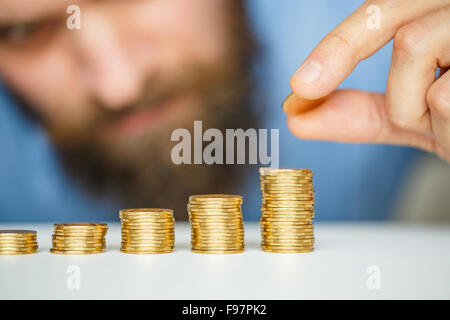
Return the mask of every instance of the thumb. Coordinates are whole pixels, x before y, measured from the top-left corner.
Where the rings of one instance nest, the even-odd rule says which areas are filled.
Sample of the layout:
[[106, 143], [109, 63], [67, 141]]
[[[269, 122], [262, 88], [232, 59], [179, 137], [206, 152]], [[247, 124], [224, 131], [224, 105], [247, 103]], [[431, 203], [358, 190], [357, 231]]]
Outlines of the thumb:
[[325, 101], [315, 108], [299, 114], [293, 115], [288, 115], [287, 121], [290, 131], [299, 138], [315, 140], [328, 140], [340, 142], [355, 143], [382, 143], [412, 146], [420, 148], [433, 153], [433, 140], [418, 133], [397, 127], [390, 122], [387, 117], [385, 111], [385, 100], [383, 94], [371, 93], [355, 90], [338, 90], [329, 95]]

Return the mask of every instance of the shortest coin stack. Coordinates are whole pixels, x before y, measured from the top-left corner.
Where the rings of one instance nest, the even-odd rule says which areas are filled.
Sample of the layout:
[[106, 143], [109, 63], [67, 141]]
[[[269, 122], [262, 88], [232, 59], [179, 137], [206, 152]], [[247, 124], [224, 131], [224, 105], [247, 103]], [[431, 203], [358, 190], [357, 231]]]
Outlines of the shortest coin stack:
[[314, 202], [313, 175], [311, 169], [282, 169], [260, 168], [260, 180], [262, 196], [262, 205], [261, 209], [262, 213], [260, 221], [261, 226], [262, 240], [261, 246], [264, 251], [283, 253], [295, 253], [310, 252], [314, 250], [314, 230], [313, 226], [314, 210]]
[[8, 255], [23, 254], [27, 254], [34, 253], [38, 250], [37, 237], [37, 232], [29, 230], [0, 230], [0, 254]]
[[54, 231], [52, 237], [52, 249], [50, 249], [50, 253], [63, 254], [91, 254], [103, 252], [106, 246], [105, 236], [107, 232], [107, 225], [102, 223], [59, 223], [54, 225]]
[[194, 195], [189, 197], [188, 209], [191, 226], [191, 238], [192, 252], [199, 253], [222, 254], [243, 252], [244, 248], [244, 234], [243, 221], [241, 209], [242, 200], [242, 196], [237, 195], [215, 194], [207, 194], [203, 195]]
[[120, 210], [121, 228], [122, 233], [121, 252], [135, 254], [148, 254], [169, 253], [173, 251], [175, 238], [174, 225], [175, 222], [173, 214], [173, 210], [169, 209], [149, 208], [143, 208], [141, 209], [128, 209]]

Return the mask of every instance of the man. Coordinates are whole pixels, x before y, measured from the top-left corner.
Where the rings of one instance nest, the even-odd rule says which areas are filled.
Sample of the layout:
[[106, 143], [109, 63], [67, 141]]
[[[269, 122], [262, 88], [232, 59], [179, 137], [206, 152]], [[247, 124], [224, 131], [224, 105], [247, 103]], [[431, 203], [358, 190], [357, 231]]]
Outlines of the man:
[[171, 133], [176, 128], [191, 128], [194, 120], [203, 120], [203, 128], [211, 127], [221, 129], [255, 127], [248, 101], [250, 87], [248, 62], [253, 48], [242, 2], [225, 0], [213, 1], [198, 0], [144, 1], [77, 1], [82, 15], [82, 25], [78, 31], [66, 28], [66, 10], [73, 1], [0, 1], [0, 73], [6, 85], [22, 102], [22, 107], [44, 126], [72, 176], [102, 196], [113, 198], [123, 206], [150, 206], [175, 208], [176, 217], [185, 217], [186, 198], [192, 193], [219, 192], [233, 192], [241, 174], [237, 166], [177, 166], [170, 161]]
[[[175, 128], [192, 126], [192, 120], [203, 120], [208, 126], [221, 129], [254, 126], [254, 119], [248, 107], [248, 61], [252, 47], [241, 1], [223, 0], [113, 1], [79, 1], [83, 16], [81, 30], [68, 30], [65, 25], [65, 10], [71, 2], [23, 1], [4, 0], [0, 4], [0, 23], [3, 27], [0, 48], [0, 72], [5, 83], [15, 95], [23, 101], [22, 105], [43, 123], [70, 172], [99, 193], [122, 201], [123, 206], [154, 206], [175, 207], [180, 216], [185, 216], [183, 208], [188, 194], [202, 192], [235, 192], [239, 175], [233, 166], [174, 166], [170, 161], [170, 132]], [[292, 114], [288, 119], [290, 129], [298, 136], [310, 139], [327, 139], [349, 142], [376, 142], [414, 145], [437, 153], [445, 158], [448, 147], [448, 123], [444, 122], [447, 81], [444, 72], [448, 64], [445, 47], [448, 41], [443, 35], [447, 27], [448, 1], [417, 1], [413, 7], [408, 1], [397, 0], [393, 6], [391, 1], [374, 1], [365, 3], [319, 45], [291, 82], [295, 95], [286, 100], [285, 110]], [[414, 108], [402, 110], [415, 121], [408, 122], [408, 127], [392, 117], [385, 117], [382, 96], [351, 91], [331, 93], [361, 59], [366, 58], [388, 41], [404, 26], [427, 25], [426, 30], [437, 30], [436, 41], [422, 57], [411, 59], [409, 49], [399, 48], [406, 56], [393, 61], [393, 70], [388, 82], [388, 106], [415, 104]], [[383, 27], [367, 38], [366, 9], [371, 4], [378, 6], [383, 15]], [[406, 64], [404, 57], [408, 61], [426, 61], [417, 69], [410, 92], [397, 66]], [[299, 115], [305, 101], [324, 97], [319, 108]], [[437, 89], [430, 89], [432, 81], [428, 72], [440, 66], [444, 76], [435, 82]], [[426, 111], [437, 103], [439, 113]], [[417, 121], [420, 110], [424, 116]], [[427, 83], [422, 81], [427, 71]], [[430, 28], [430, 20], [437, 21]]]

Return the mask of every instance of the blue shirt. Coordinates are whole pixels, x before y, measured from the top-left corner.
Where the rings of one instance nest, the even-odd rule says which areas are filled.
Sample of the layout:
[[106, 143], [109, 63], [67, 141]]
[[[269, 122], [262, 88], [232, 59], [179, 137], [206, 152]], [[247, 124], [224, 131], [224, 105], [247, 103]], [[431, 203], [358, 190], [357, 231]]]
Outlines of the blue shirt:
[[[388, 217], [390, 208], [401, 186], [409, 165], [418, 151], [408, 148], [388, 146], [339, 144], [330, 142], [304, 141], [296, 138], [288, 131], [280, 103], [289, 92], [289, 79], [314, 46], [334, 27], [361, 4], [361, 0], [337, 1], [333, 0], [299, 1], [247, 0], [252, 25], [261, 42], [262, 58], [255, 68], [256, 79], [260, 79], [255, 99], [264, 101], [265, 106], [259, 111], [266, 116], [261, 128], [280, 128], [280, 167], [311, 168], [315, 174], [316, 206], [316, 220], [337, 220], [382, 219]], [[66, 174], [58, 161], [44, 130], [25, 116], [6, 89], [0, 84], [0, 222], [13, 221], [81, 221], [118, 220], [118, 206], [112, 201], [95, 198], [73, 182]], [[369, 59], [362, 62], [341, 86], [381, 92], [385, 89], [391, 51], [390, 44]], [[260, 199], [257, 166], [245, 184], [243, 212], [246, 220], [255, 220], [259, 218]]]

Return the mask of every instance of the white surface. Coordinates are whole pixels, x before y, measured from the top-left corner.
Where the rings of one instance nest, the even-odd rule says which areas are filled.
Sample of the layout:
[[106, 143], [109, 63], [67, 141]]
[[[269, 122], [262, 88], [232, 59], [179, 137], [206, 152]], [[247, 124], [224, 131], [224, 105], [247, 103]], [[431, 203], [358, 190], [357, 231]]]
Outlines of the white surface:
[[[306, 254], [278, 254], [262, 252], [259, 248], [259, 225], [246, 223], [246, 253], [230, 255], [207, 255], [190, 253], [189, 247], [190, 233], [188, 223], [177, 223], [175, 252], [170, 254], [152, 255], [133, 255], [120, 253], [120, 224], [110, 224], [107, 239], [107, 251], [101, 254], [72, 256], [56, 255], [48, 253], [51, 242], [52, 224], [16, 225], [0, 225], [0, 229], [20, 228], [37, 230], [40, 248], [37, 254], [18, 256], [0, 256], [0, 299], [89, 299], [93, 298], [108, 299], [112, 298], [123, 299], [279, 299], [334, 298], [380, 299], [391, 298], [450, 298], [450, 226], [433, 226], [386, 224], [357, 224], [351, 223], [329, 224], [316, 224], [316, 252]], [[369, 265], [378, 265], [381, 271], [381, 290], [368, 290], [366, 283], [369, 276], [366, 272]], [[70, 290], [66, 287], [69, 275], [65, 272], [70, 265], [79, 265], [81, 273], [81, 286], [79, 290]]]

